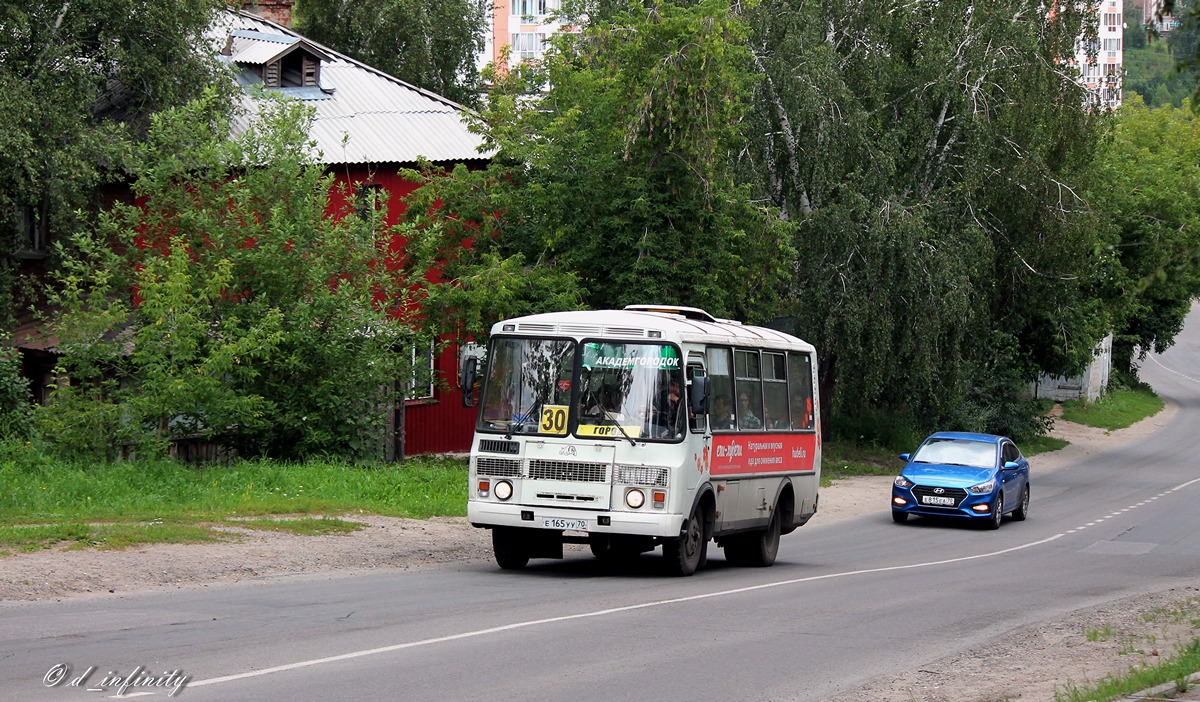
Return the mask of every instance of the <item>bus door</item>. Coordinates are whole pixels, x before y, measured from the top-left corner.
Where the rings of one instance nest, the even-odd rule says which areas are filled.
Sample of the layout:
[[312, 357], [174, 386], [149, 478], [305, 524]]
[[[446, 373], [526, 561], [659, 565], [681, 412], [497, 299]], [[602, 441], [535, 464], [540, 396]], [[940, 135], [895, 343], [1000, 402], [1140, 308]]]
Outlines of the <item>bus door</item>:
[[697, 461], [702, 464], [704, 476], [708, 476], [712, 445], [712, 434], [709, 429], [708, 414], [710, 401], [710, 387], [707, 377], [704, 354], [697, 352], [690, 352], [687, 356], [686, 374], [688, 389], [687, 397], [689, 413], [689, 432], [688, 445], [696, 447]]

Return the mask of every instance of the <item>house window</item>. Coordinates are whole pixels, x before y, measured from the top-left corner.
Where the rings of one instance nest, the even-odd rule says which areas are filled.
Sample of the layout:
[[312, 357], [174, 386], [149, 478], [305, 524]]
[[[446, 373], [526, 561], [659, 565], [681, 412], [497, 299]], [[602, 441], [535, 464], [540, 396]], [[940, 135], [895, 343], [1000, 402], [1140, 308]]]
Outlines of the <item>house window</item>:
[[546, 35], [542, 33], [513, 33], [511, 37], [512, 55], [517, 57], [522, 61], [531, 61], [540, 58], [544, 50]]
[[511, 15], [519, 17], [542, 17], [546, 15], [551, 11], [557, 10], [558, 0], [511, 0]]
[[427, 342], [417, 342], [410, 347], [411, 359], [411, 373], [406, 389], [406, 399], [411, 400], [433, 399], [435, 371], [434, 360], [434, 342], [431, 340]]
[[1103, 40], [1103, 48], [1105, 51], [1114, 52], [1121, 49], [1121, 38], [1107, 38]]
[[30, 206], [16, 207], [15, 214], [17, 237], [15, 244], [15, 252], [20, 255], [44, 255], [47, 249], [48, 227], [48, 218], [45, 206], [40, 207]]
[[385, 196], [381, 185], [377, 183], [360, 183], [356, 189], [355, 207], [357, 217], [366, 222], [375, 222], [383, 208]]

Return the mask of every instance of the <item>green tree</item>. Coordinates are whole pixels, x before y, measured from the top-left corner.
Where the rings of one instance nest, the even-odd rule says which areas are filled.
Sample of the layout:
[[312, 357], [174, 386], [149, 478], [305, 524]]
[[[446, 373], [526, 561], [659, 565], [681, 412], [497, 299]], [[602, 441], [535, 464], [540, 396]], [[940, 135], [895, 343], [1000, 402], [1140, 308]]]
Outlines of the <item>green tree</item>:
[[[460, 290], [488, 277], [497, 260], [546, 276], [558, 270], [552, 303], [563, 303], [573, 280], [588, 308], [651, 302], [700, 306], [714, 313], [761, 320], [772, 316], [790, 256], [787, 232], [791, 229], [750, 198], [749, 190], [733, 179], [732, 163], [742, 143], [739, 131], [753, 79], [744, 26], [724, 0], [706, 0], [686, 5], [657, 1], [613, 10], [605, 21], [592, 21], [580, 34], [559, 34], [540, 65], [523, 64], [503, 75], [496, 75], [478, 126], [496, 153], [486, 171], [428, 174], [429, 185], [417, 191], [422, 203], [409, 208], [423, 232], [437, 228], [460, 241], [470, 240], [449, 270]], [[521, 282], [550, 284], [548, 277]], [[452, 202], [453, 212], [435, 205]]]
[[[130, 445], [140, 452], [159, 450], [171, 437], [199, 435], [249, 453], [291, 458], [321, 453], [355, 456], [374, 454], [381, 448], [384, 416], [409, 374], [409, 347], [432, 334], [413, 313], [427, 272], [414, 257], [394, 252], [393, 231], [382, 226], [383, 218], [355, 216], [353, 193], [344, 212], [327, 213], [333, 180], [313, 158], [307, 135], [312, 115], [297, 101], [272, 102], [245, 132], [233, 139], [222, 98], [211, 92], [201, 100], [155, 115], [148, 137], [130, 156], [137, 205], [118, 204], [103, 214], [96, 231], [76, 236], [50, 294], [64, 311], [54, 322], [63, 355], [60, 367], [73, 383], [58, 386], [52, 404], [38, 409], [45, 436], [65, 452], [77, 450], [114, 457]], [[85, 427], [82, 438], [70, 427]]]
[[476, 67], [476, 57], [484, 49], [484, 33], [491, 4], [483, 0], [302, 0], [296, 4], [296, 25], [298, 30], [315, 40], [401, 79], [466, 105], [476, 104], [479, 87], [479, 73]]
[[1200, 179], [1195, 155], [1200, 152], [1200, 122], [1190, 109], [1167, 106], [1148, 108], [1138, 95], [1129, 95], [1119, 111], [1112, 135], [1099, 155], [1096, 168], [1086, 184], [1090, 202], [1103, 213], [1114, 229], [1110, 243], [1121, 263], [1121, 274], [1110, 283], [1123, 303], [1114, 331], [1113, 366], [1117, 370], [1132, 371], [1135, 355], [1143, 357], [1149, 351], [1161, 352], [1171, 346], [1200, 290]]
[[[875, 406], [914, 417], [920, 425], [1015, 431], [1013, 413], [978, 406], [979, 401], [1013, 405], [1036, 369], [1062, 373], [1082, 367], [1107, 325], [1104, 303], [1090, 297], [1091, 284], [1103, 269], [1084, 202], [1071, 191], [1072, 172], [1087, 165], [1099, 118], [1084, 112], [1081, 88], [1061, 69], [1090, 20], [1082, 9], [1066, 6], [1049, 19], [1036, 3], [1014, 0], [983, 5], [969, 2], [891, 3], [815, 3], [802, 0], [766, 0], [747, 9], [755, 60], [763, 76], [747, 128], [754, 141], [743, 157], [744, 172], [800, 227], [790, 299], [799, 334], [819, 347], [825, 412], [856, 413]], [[970, 390], [997, 376], [1011, 379], [1002, 398], [994, 389], [985, 396]]]
[[[0, 110], [5, 116], [5, 128], [0, 131], [0, 237], [6, 253], [26, 247], [25, 234], [32, 226], [64, 240], [85, 225], [97, 197], [97, 185], [122, 176], [119, 169], [126, 140], [143, 132], [150, 113], [167, 106], [180, 104], [212, 84], [220, 66], [199, 48], [206, 45], [202, 35], [224, 4], [211, 0], [171, 0], [149, 3], [126, 0], [0, 2]], [[14, 304], [29, 304], [9, 256], [4, 255], [0, 277], [4, 298], [0, 305], [0, 317], [11, 319]]]

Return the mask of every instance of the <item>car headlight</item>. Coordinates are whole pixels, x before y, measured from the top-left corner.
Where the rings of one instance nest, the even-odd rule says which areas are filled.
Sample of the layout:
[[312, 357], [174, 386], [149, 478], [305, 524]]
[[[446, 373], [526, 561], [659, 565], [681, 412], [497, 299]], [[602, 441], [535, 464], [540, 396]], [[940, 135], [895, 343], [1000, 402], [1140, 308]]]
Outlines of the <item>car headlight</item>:
[[640, 508], [645, 502], [645, 494], [639, 489], [629, 489], [625, 495], [625, 501], [628, 507], [635, 509]]
[[984, 494], [992, 492], [996, 485], [996, 480], [993, 476], [993, 478], [983, 483], [968, 488], [969, 491], [974, 494]]
[[493, 490], [496, 498], [503, 501], [508, 500], [513, 495], [513, 487], [512, 483], [506, 480], [501, 480], [495, 484]]
[[894, 481], [894, 486], [902, 488], [908, 488], [914, 484], [902, 475], [898, 475]]

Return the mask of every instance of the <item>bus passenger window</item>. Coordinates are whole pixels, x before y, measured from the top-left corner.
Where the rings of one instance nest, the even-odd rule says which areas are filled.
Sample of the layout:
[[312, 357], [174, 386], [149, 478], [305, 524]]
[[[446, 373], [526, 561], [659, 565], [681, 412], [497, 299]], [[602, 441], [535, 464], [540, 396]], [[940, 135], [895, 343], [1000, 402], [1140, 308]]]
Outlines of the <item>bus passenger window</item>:
[[734, 381], [731, 349], [723, 347], [710, 347], [705, 351], [709, 362], [708, 375], [711, 384], [712, 404], [709, 419], [711, 428], [716, 431], [731, 430], [737, 426], [734, 417]]
[[770, 430], [786, 430], [790, 428], [790, 421], [788, 409], [788, 398], [786, 360], [785, 354], [764, 352], [762, 356], [763, 361], [764, 421], [764, 428]]
[[788, 353], [788, 379], [789, 395], [792, 419], [791, 429], [810, 430], [814, 428], [814, 403], [812, 387], [812, 360], [808, 354]]
[[738, 430], [761, 430], [763, 426], [763, 408], [760, 358], [758, 352], [738, 349], [735, 353], [735, 365], [737, 397], [736, 412]]

